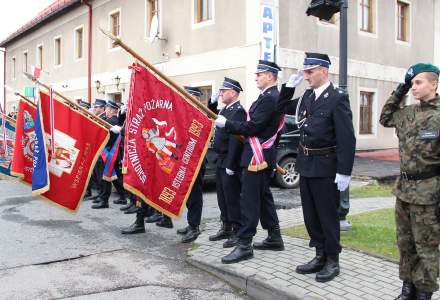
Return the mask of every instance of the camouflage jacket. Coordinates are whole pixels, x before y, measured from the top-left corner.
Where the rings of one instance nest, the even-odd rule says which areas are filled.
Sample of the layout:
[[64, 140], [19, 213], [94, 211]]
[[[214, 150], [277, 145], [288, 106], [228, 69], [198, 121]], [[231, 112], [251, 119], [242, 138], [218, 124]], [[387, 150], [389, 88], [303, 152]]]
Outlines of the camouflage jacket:
[[[428, 172], [440, 167], [440, 140], [439, 136], [440, 126], [440, 98], [437, 94], [435, 99], [427, 103], [423, 102], [401, 108], [399, 99], [392, 95], [387, 101], [384, 106], [380, 118], [380, 123], [386, 127], [395, 127], [399, 142], [400, 166], [402, 172], [413, 173]], [[413, 204], [426, 205], [434, 204], [440, 202], [440, 174], [437, 176], [422, 180], [407, 180], [399, 177], [396, 182], [394, 193], [400, 200]]]

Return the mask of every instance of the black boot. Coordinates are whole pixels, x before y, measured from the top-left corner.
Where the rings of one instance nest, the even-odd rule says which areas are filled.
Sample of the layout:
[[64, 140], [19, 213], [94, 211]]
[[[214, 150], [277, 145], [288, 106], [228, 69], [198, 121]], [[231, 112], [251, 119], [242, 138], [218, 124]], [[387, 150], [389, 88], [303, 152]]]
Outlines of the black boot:
[[215, 234], [211, 236], [209, 236], [209, 240], [212, 241], [216, 241], [224, 239], [228, 239], [232, 234], [232, 226], [228, 224], [223, 223], [222, 226], [219, 231]]
[[141, 209], [141, 208], [135, 205], [132, 206], [126, 210], [125, 209], [124, 214], [131, 214], [138, 213]]
[[92, 193], [90, 189], [87, 189], [85, 194], [84, 195], [83, 199], [88, 198], [90, 198], [92, 195]]
[[316, 274], [316, 278], [315, 278], [317, 282], [327, 282], [333, 280], [340, 273], [339, 260], [338, 255], [328, 255], [324, 267]]
[[307, 263], [303, 265], [300, 265], [296, 267], [296, 272], [300, 274], [310, 274], [318, 272], [324, 267], [326, 260], [326, 258], [323, 250], [321, 249], [316, 249], [316, 255], [312, 260]]
[[122, 230], [121, 231], [122, 234], [130, 234], [145, 233], [144, 213], [141, 211], [136, 214], [136, 219], [134, 223], [127, 228], [126, 228]]
[[159, 221], [163, 218], [163, 215], [157, 212], [152, 215], [153, 216], [148, 217], [145, 219], [145, 223], [155, 223]]
[[197, 238], [200, 234], [199, 226], [188, 226], [190, 227], [186, 234], [183, 237], [181, 241], [183, 243], [188, 243], [193, 241], [197, 239]]
[[186, 235], [190, 228], [190, 225], [187, 226], [183, 228], [181, 228], [176, 231], [178, 233], [176, 234], [182, 235]]
[[125, 198], [121, 197], [118, 199], [113, 201], [114, 204], [126, 205], [127, 204], [127, 200]]
[[254, 249], [261, 250], [267, 250], [280, 251], [284, 250], [284, 245], [279, 226], [278, 224], [275, 228], [271, 229], [268, 230], [268, 235], [266, 239], [265, 239], [261, 242], [257, 242], [253, 244]]
[[87, 200], [95, 200], [99, 198], [99, 194], [96, 194], [98, 195], [88, 197]]
[[432, 296], [432, 293], [431, 292], [427, 292], [419, 290], [416, 290], [416, 296], [415, 300], [431, 300]]
[[92, 205], [91, 208], [94, 209], [100, 209], [107, 208], [109, 207], [108, 200], [106, 201], [102, 199], [101, 200], [101, 201], [97, 203]]
[[245, 260], [253, 258], [253, 256], [252, 239], [248, 239], [244, 240], [239, 240], [238, 244], [237, 245], [232, 252], [222, 258], [221, 261], [223, 264], [227, 264], [236, 263]]
[[223, 244], [223, 248], [231, 248], [237, 246], [239, 240], [236, 234], [232, 234]]
[[173, 228], [173, 223], [170, 217], [163, 215], [164, 216], [160, 220], [156, 222], [156, 226], [167, 228]]
[[120, 211], [125, 211], [129, 209], [131, 207], [135, 205], [133, 201], [130, 199], [129, 199], [127, 204], [121, 207], [120, 206]]
[[401, 294], [394, 300], [410, 300], [415, 299], [416, 290], [414, 285], [412, 282], [404, 281], [403, 280], [402, 290]]

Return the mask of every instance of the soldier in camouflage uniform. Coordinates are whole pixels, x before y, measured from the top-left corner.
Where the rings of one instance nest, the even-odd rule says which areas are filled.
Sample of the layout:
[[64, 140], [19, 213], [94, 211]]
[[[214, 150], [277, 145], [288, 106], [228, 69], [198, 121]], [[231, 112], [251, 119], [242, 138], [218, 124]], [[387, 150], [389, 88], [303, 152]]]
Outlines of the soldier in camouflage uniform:
[[[396, 209], [395, 213], [397, 234], [397, 242], [400, 253], [399, 276], [403, 283], [402, 292], [396, 299], [402, 300], [407, 299], [431, 299], [432, 293], [438, 290], [439, 262], [440, 219], [439, 213], [440, 191], [440, 98], [436, 91], [438, 86], [440, 69], [430, 64], [416, 64], [409, 69], [405, 77], [405, 83], [401, 83], [390, 97], [384, 106], [380, 118], [380, 123], [386, 127], [395, 127], [399, 142], [401, 176], [397, 179], [394, 191], [396, 198]], [[415, 99], [421, 103], [407, 106], [400, 105], [410, 88]]]

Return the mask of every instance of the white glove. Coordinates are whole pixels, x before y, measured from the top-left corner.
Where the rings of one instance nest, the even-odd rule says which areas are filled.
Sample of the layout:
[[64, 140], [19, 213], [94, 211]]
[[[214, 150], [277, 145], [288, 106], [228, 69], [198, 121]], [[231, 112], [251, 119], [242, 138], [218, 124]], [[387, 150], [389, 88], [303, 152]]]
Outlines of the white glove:
[[339, 174], [337, 173], [334, 181], [337, 185], [337, 189], [340, 191], [344, 191], [348, 188], [351, 178], [351, 176]]
[[210, 99], [211, 104], [212, 103], [216, 103], [217, 102], [220, 95], [220, 90], [218, 90], [214, 93], [213, 93]]
[[121, 126], [115, 125], [111, 127], [110, 130], [112, 132], [116, 134], [119, 134], [121, 132], [122, 128]]
[[120, 113], [122, 114], [126, 113], [127, 109], [127, 105], [125, 104], [123, 104], [120, 108]]
[[220, 128], [224, 128], [225, 126], [225, 124], [227, 120], [224, 116], [220, 115], [218, 115], [217, 119], [215, 121], [215, 125]]
[[225, 170], [227, 175], [232, 176], [236, 173], [234, 171], [227, 168]]
[[302, 82], [304, 77], [302, 68], [301, 70], [299, 70], [297, 74], [292, 74], [289, 79], [287, 83], [286, 82], [286, 87], [292, 88], [296, 87]]

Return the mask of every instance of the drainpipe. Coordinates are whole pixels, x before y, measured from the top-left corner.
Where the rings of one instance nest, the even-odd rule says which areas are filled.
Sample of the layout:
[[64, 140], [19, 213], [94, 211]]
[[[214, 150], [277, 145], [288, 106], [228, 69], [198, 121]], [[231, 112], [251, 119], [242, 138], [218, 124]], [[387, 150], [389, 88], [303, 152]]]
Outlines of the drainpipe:
[[87, 7], [88, 5], [88, 62], [87, 60], [88, 68], [88, 103], [91, 104], [92, 93], [91, 90], [91, 77], [92, 57], [92, 18], [93, 14], [92, 7], [88, 0], [83, 0], [83, 2]]

